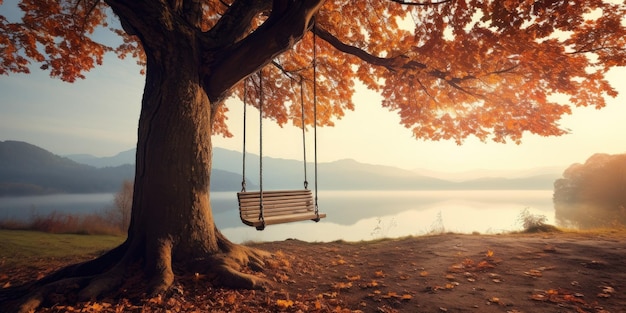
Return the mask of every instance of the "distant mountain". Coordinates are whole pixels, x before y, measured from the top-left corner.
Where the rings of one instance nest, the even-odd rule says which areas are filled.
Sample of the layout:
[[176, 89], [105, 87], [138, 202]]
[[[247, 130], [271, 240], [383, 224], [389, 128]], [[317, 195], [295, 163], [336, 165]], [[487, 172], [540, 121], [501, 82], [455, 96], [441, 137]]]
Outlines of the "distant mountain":
[[453, 183], [448, 181], [416, 174], [411, 171], [388, 166], [379, 165], [363, 164], [351, 159], [346, 159], [328, 163], [323, 163], [319, 165], [319, 174], [321, 183], [324, 188], [334, 189], [357, 190], [363, 189], [368, 190], [421, 190], [448, 189], [453, 188]]
[[526, 177], [515, 178], [493, 177], [488, 177], [465, 181], [456, 183], [457, 189], [472, 190], [494, 190], [498, 189], [503, 190], [520, 190], [553, 189], [554, 183], [558, 176], [558, 174], [545, 174], [541, 175], [534, 175]]
[[[127, 150], [114, 156], [101, 158], [84, 154], [78, 154], [60, 157], [38, 147], [24, 143], [8, 141], [0, 144], [0, 151], [13, 150], [13, 154], [0, 152], [0, 185], [0, 194], [15, 194], [27, 190], [31, 193], [72, 192], [103, 192], [117, 190], [123, 179], [132, 178], [134, 163], [135, 149]], [[425, 190], [552, 189], [554, 181], [560, 176], [560, 171], [552, 169], [536, 169], [524, 171], [495, 172], [487, 171], [469, 173], [462, 173], [456, 177], [451, 173], [439, 173], [430, 171], [430, 175], [422, 175], [426, 170], [418, 171], [406, 170], [390, 166], [366, 164], [350, 159], [318, 163], [318, 189], [333, 190]], [[263, 185], [265, 189], [303, 189], [305, 169], [303, 161], [268, 157], [263, 157]], [[213, 151], [213, 169], [210, 188], [214, 191], [240, 191], [243, 169], [241, 152], [215, 147]], [[247, 154], [245, 168], [247, 189], [255, 191], [260, 183], [259, 156], [254, 154]], [[306, 166], [306, 178], [310, 188], [314, 188], [315, 180], [315, 167], [310, 161]]]
[[131, 179], [135, 173], [132, 165], [125, 165], [113, 167], [98, 168], [78, 163], [69, 159], [55, 155], [50, 152], [38, 147], [24, 142], [13, 141], [0, 142], [0, 195], [23, 195], [61, 193], [82, 193], [109, 192], [117, 190], [124, 179]]
[[100, 168], [105, 167], [118, 166], [126, 164], [135, 164], [135, 149], [131, 149], [126, 151], [121, 152], [113, 156], [105, 157], [98, 157], [88, 154], [80, 154], [66, 155], [65, 157], [70, 159], [78, 163], [84, 164]]
[[535, 176], [540, 176], [549, 175], [556, 179], [560, 176], [564, 169], [564, 167], [539, 167], [535, 168], [518, 170], [502, 170], [480, 169], [458, 172], [445, 172], [419, 168], [412, 171], [420, 175], [432, 177], [457, 182], [462, 182], [476, 180], [484, 178], [500, 178], [504, 179], [519, 178], [527, 178]]
[[[14, 141], [0, 142], [0, 196], [15, 195], [32, 195], [39, 194], [117, 192], [124, 180], [128, 179], [132, 180], [134, 176], [134, 149], [122, 152], [112, 157], [101, 158], [85, 154], [79, 154], [66, 157], [61, 157], [41, 148], [24, 142]], [[212, 172], [212, 181], [211, 190], [216, 191], [237, 191], [241, 189], [241, 175], [217, 169]], [[82, 160], [89, 164], [81, 164], [75, 160]], [[249, 183], [252, 188], [257, 186]]]
[[[487, 189], [552, 189], [554, 181], [561, 175], [562, 169], [558, 168], [540, 168], [525, 170], [496, 171], [490, 170], [478, 170], [459, 173], [447, 173], [424, 170], [406, 170], [389, 166], [366, 164], [350, 159], [345, 159], [332, 162], [318, 163], [318, 185], [320, 189], [339, 190], [441, 190], [454, 189], [458, 190]], [[263, 187], [269, 189], [291, 189], [302, 188], [304, 181], [304, 163], [300, 160], [263, 157]], [[240, 185], [243, 169], [241, 152], [213, 147], [213, 169], [212, 184], [222, 184], [222, 177], [215, 176], [222, 170], [238, 177], [223, 183], [228, 186]], [[259, 176], [259, 156], [255, 154], [247, 154], [245, 170], [248, 189], [253, 190], [260, 183]], [[314, 164], [307, 163], [307, 180], [312, 188], [314, 183]], [[122, 153], [134, 156], [134, 149]], [[91, 157], [94, 159], [91, 164], [96, 164], [96, 157]]]

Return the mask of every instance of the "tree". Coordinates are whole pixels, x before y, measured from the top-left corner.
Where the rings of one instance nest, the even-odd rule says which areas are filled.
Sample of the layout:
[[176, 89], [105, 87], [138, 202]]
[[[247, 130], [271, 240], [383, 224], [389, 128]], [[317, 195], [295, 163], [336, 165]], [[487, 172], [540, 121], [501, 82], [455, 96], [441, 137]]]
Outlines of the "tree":
[[611, 155], [597, 153], [588, 158], [584, 164], [576, 163], [568, 167], [564, 172], [562, 178], [556, 180], [554, 184], [554, 197], [556, 220], [565, 225], [572, 225], [580, 228], [623, 227], [626, 223], [626, 154]]
[[132, 208], [133, 190], [133, 182], [128, 180], [124, 180], [121, 187], [117, 193], [115, 194], [113, 202], [114, 206], [111, 211], [113, 219], [122, 231], [126, 230], [130, 224], [130, 217]]
[[[21, 0], [20, 9], [25, 13], [18, 22], [0, 17], [1, 73], [26, 72], [36, 64], [66, 82], [83, 77], [82, 73], [102, 63], [102, 56], [109, 52], [137, 57], [145, 67], [146, 80], [139, 123], [132, 216], [126, 242], [92, 262], [71, 266], [38, 282], [41, 287], [22, 308], [26, 309], [39, 305], [47, 287], [80, 281], [82, 298], [93, 298], [122, 284], [125, 270], [141, 260], [151, 293], [163, 293], [174, 281], [173, 264], [180, 268], [202, 268], [226, 286], [256, 288], [263, 285], [263, 279], [240, 272], [242, 266], [260, 267], [265, 253], [230, 243], [214, 226], [209, 199], [212, 134], [230, 135], [226, 123], [227, 110], [223, 101], [231, 96], [242, 98], [244, 84], [250, 87], [246, 95], [248, 104], [259, 107], [259, 71], [263, 72], [264, 117], [283, 124], [299, 116], [298, 85], [302, 82], [307, 104], [313, 96], [312, 50], [316, 49], [318, 125], [331, 125], [348, 110], [353, 110], [354, 78], [383, 95], [383, 106], [395, 111], [417, 139], [452, 139], [461, 144], [467, 136], [520, 143], [524, 131], [547, 136], [567, 133], [557, 124], [562, 114], [570, 114], [570, 106], [605, 106], [605, 96], [616, 96], [616, 92], [603, 77], [612, 67], [626, 65], [624, 20], [626, 4], [596, 0], [575, 1], [383, 0], [369, 1], [271, 0]], [[121, 28], [110, 27], [125, 40], [115, 47], [95, 40], [94, 32], [106, 26], [112, 14], [118, 17]], [[568, 97], [569, 104], [556, 103], [550, 96], [558, 94]]]

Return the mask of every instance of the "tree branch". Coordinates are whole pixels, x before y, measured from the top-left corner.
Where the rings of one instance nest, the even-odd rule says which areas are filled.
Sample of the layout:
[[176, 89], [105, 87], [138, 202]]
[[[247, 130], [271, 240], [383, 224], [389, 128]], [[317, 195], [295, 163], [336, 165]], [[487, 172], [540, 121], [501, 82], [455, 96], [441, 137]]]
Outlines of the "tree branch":
[[212, 103], [220, 103], [229, 88], [245, 77], [261, 68], [273, 60], [276, 56], [289, 49], [304, 36], [310, 27], [310, 23], [313, 16], [323, 4], [324, 0], [274, 0], [271, 13], [268, 19], [250, 35], [228, 47], [224, 47], [218, 55], [214, 55], [207, 65], [209, 70], [204, 78], [204, 87]]
[[252, 27], [253, 27], [252, 22], [260, 13], [271, 9], [271, 1], [269, 0], [260, 1], [256, 0], [239, 0], [228, 6], [225, 13], [218, 21], [215, 26], [211, 28], [208, 33], [209, 36], [214, 39], [218, 38], [218, 42], [214, 42], [216, 46], [227, 46], [239, 41], [247, 35], [248, 35]]
[[390, 58], [384, 58], [373, 55], [357, 47], [346, 44], [330, 33], [318, 25], [314, 25], [313, 31], [316, 35], [340, 51], [357, 57], [370, 64], [384, 67], [393, 72], [397, 71], [399, 62], [403, 64], [400, 68], [411, 69], [424, 69], [428, 67], [424, 64], [416, 61], [410, 60], [406, 62], [401, 59], [409, 59], [405, 56], [401, 55]]

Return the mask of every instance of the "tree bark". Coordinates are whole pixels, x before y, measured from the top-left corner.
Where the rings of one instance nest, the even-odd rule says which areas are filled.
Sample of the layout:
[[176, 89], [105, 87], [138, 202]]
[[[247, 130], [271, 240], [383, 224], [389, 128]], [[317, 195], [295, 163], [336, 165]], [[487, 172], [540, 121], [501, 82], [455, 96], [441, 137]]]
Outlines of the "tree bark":
[[223, 238], [214, 226], [209, 197], [211, 162], [211, 106], [206, 95], [199, 84], [197, 57], [191, 47], [180, 47], [188, 40], [170, 44], [179, 46], [160, 50], [157, 57], [149, 52], [146, 81], [139, 124], [134, 195], [129, 240], [144, 242], [147, 252], [146, 267], [151, 270], [158, 270], [162, 265], [158, 259], [168, 248], [173, 257], [180, 256], [190, 259], [218, 252], [218, 238]]

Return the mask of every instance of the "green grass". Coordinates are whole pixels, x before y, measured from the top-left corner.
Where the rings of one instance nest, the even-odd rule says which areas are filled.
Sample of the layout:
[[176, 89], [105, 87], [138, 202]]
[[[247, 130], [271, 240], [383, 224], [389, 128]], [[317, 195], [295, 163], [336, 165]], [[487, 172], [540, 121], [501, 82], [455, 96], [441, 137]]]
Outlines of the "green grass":
[[21, 262], [26, 263], [39, 259], [62, 258], [66, 258], [96, 254], [104, 252], [122, 243], [126, 237], [106, 235], [87, 235], [65, 234], [53, 234], [35, 231], [15, 230], [0, 230], [0, 259], [4, 264]]

